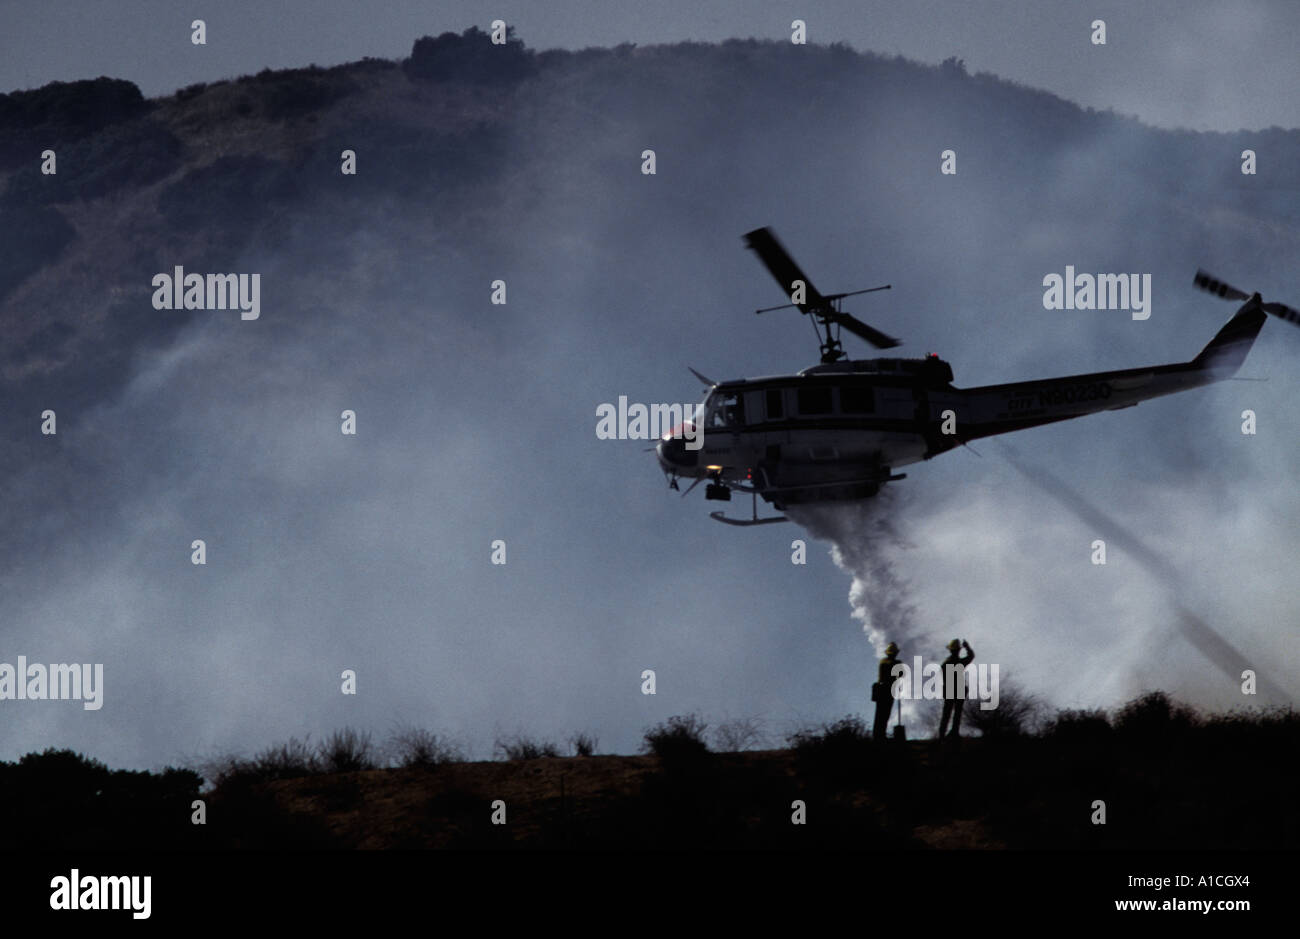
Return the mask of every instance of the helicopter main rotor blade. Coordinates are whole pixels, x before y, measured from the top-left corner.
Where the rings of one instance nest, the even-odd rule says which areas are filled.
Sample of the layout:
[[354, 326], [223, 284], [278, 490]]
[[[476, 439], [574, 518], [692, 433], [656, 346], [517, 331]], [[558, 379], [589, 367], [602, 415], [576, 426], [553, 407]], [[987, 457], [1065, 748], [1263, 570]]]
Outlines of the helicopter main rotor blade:
[[843, 328], [863, 339], [877, 348], [884, 349], [900, 346], [900, 341], [866, 324], [847, 313], [830, 311], [824, 314], [829, 320], [838, 324]]
[[755, 251], [761, 261], [781, 287], [787, 298], [791, 296], [796, 281], [802, 281], [805, 287], [805, 303], [796, 304], [804, 314], [829, 308], [829, 303], [816, 289], [777, 239], [770, 228], [765, 227], [750, 232], [744, 235], [747, 246]]
[[716, 384], [716, 383], [691, 367], [687, 366], [688, 370], [707, 387], [711, 387]]

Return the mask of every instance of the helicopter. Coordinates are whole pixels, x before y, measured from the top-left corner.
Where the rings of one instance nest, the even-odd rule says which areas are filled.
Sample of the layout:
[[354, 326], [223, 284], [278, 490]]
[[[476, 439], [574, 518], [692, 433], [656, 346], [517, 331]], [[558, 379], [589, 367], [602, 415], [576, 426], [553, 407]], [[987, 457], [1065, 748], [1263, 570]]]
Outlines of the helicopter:
[[836, 294], [820, 294], [768, 227], [745, 233], [744, 239], [792, 302], [754, 312], [795, 308], [813, 320], [821, 348], [821, 362], [794, 374], [715, 382], [690, 369], [708, 390], [691, 419], [663, 434], [653, 450], [672, 490], [679, 490], [678, 479], [694, 479], [682, 497], [706, 481], [705, 500], [730, 501], [733, 490], [752, 495], [752, 518], [730, 518], [718, 510], [709, 517], [730, 525], [749, 526], [788, 521], [787, 516], [758, 517], [758, 497], [783, 513], [791, 506], [864, 499], [877, 495], [882, 485], [907, 478], [897, 468], [930, 459], [975, 440], [1104, 411], [1132, 407], [1142, 401], [1231, 378], [1238, 371], [1269, 314], [1300, 326], [1300, 311], [1237, 289], [1198, 269], [1193, 284], [1224, 299], [1246, 301], [1197, 356], [1186, 362], [965, 388], [954, 387], [952, 366], [934, 353], [921, 358], [848, 359], [840, 337], [845, 330], [881, 350], [901, 343], [841, 309], [844, 298], [889, 289], [891, 284]]

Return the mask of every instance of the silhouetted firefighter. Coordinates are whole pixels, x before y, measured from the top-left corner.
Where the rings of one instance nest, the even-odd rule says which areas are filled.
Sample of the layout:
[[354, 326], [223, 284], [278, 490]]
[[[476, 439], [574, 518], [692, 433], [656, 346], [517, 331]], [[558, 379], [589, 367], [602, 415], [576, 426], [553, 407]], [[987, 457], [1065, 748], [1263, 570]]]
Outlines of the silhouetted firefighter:
[[[947, 646], [950, 654], [942, 664], [945, 698], [939, 731], [939, 738], [943, 738], [951, 716], [952, 724], [949, 736], [958, 738], [965, 696], [965, 667], [974, 660], [973, 650], [966, 641], [954, 639]], [[965, 656], [959, 656], [958, 651], [963, 648], [967, 651]]]
[[889, 716], [894, 704], [893, 689], [894, 677], [891, 670], [897, 663], [898, 646], [891, 642], [885, 649], [885, 657], [880, 660], [877, 682], [872, 685], [872, 699], [876, 704], [873, 732], [873, 741], [880, 742], [886, 739]]

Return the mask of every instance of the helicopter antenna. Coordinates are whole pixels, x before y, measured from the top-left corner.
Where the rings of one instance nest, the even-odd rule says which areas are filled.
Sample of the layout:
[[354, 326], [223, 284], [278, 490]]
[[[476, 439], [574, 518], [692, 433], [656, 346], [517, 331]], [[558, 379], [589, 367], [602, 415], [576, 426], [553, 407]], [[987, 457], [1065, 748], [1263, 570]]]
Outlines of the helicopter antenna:
[[824, 296], [816, 289], [777, 239], [771, 229], [765, 227], [747, 233], [744, 237], [747, 245], [759, 255], [760, 260], [780, 285], [794, 298], [798, 284], [803, 284], [803, 301], [755, 310], [756, 314], [794, 307], [812, 317], [821, 347], [822, 360], [825, 364], [836, 361], [846, 356], [839, 338], [841, 330], [845, 329], [879, 349], [896, 347], [900, 341], [877, 330], [842, 309], [843, 298], [892, 288], [886, 285]]

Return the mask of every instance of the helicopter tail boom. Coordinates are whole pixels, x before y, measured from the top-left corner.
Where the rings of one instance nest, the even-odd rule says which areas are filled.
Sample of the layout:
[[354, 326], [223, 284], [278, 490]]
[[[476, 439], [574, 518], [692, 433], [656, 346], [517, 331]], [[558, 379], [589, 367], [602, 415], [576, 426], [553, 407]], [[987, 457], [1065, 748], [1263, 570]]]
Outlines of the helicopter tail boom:
[[1242, 365], [1267, 316], [1257, 295], [1247, 300], [1195, 358], [1186, 362], [971, 388], [959, 391], [962, 407], [956, 407], [958, 428], [964, 424], [965, 432], [958, 430], [957, 441], [937, 439], [931, 455], [945, 451], [958, 443], [1104, 411], [1129, 407], [1148, 399], [1171, 394], [1231, 378]]

